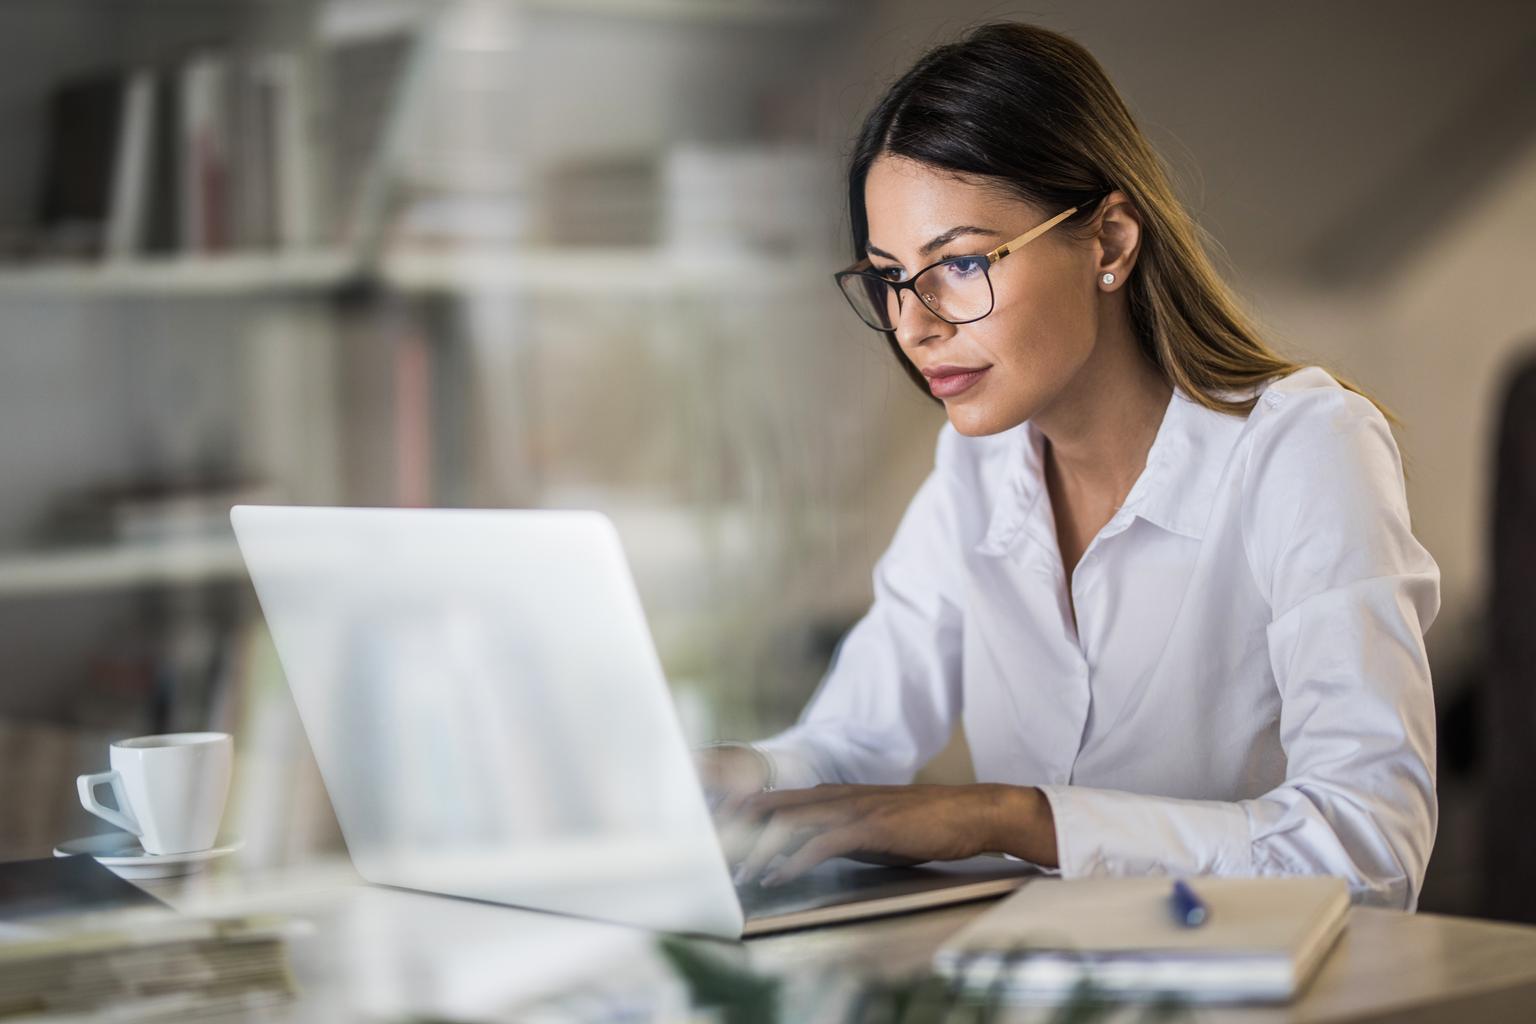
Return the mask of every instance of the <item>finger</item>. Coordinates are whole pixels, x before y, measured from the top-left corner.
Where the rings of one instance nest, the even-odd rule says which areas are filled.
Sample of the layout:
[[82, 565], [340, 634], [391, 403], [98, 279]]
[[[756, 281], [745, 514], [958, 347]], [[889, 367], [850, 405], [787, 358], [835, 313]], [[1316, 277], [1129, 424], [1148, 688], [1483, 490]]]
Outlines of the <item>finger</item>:
[[717, 817], [724, 819], [737, 820], [748, 823], [760, 823], [766, 820], [773, 812], [775, 808], [758, 803], [758, 798], [764, 794], [755, 788], [742, 791], [730, 792], [726, 794], [717, 812]]
[[735, 794], [722, 790], [707, 795], [709, 812], [714, 819], [718, 822], [734, 816], [733, 803], [737, 798]]
[[758, 790], [741, 790], [734, 792], [725, 792], [720, 800], [717, 811], [718, 816], [724, 818], [749, 818], [753, 816], [746, 813], [746, 803], [758, 794]]
[[861, 846], [859, 826], [844, 826], [814, 836], [805, 842], [776, 868], [768, 873], [762, 880], [762, 886], [773, 886], [799, 877], [820, 863], [833, 857], [847, 855], [857, 850]]
[[758, 877], [774, 857], [782, 853], [791, 853], [820, 830], [817, 823], [806, 819], [803, 814], [777, 812], [762, 829], [755, 842], [733, 877], [735, 884], [741, 884]]
[[722, 851], [729, 865], [737, 865], [749, 854], [761, 830], [758, 826], [747, 823], [740, 819], [726, 819], [717, 824], [717, 834]]
[[708, 809], [712, 812], [726, 793], [713, 773], [702, 759], [696, 759], [694, 765], [695, 770], [700, 789], [705, 798]]

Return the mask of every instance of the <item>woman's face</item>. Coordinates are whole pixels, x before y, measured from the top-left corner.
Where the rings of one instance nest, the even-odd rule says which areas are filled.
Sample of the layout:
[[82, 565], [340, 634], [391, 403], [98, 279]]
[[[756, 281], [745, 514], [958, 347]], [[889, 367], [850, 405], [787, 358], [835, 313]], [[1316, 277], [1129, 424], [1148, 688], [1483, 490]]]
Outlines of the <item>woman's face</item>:
[[[978, 321], [954, 326], [933, 314], [910, 290], [903, 292], [895, 335], [904, 353], [929, 381], [930, 387], [943, 401], [950, 421], [961, 434], [979, 436], [1010, 429], [1046, 408], [1065, 390], [1092, 355], [1098, 333], [1101, 248], [1095, 241], [1077, 242], [1059, 224], [989, 268], [995, 302], [991, 313]], [[866, 178], [865, 195], [871, 260], [876, 273], [893, 280], [906, 280], [923, 267], [949, 256], [984, 253], [1062, 212], [1036, 208], [1020, 200], [1004, 198], [917, 161], [886, 154], [874, 160]], [[921, 248], [958, 226], [985, 229], [967, 232], [926, 253]], [[980, 370], [979, 376], [954, 376], [947, 384], [935, 377], [957, 369]], [[1118, 266], [1106, 264], [1121, 282], [1124, 277]]]

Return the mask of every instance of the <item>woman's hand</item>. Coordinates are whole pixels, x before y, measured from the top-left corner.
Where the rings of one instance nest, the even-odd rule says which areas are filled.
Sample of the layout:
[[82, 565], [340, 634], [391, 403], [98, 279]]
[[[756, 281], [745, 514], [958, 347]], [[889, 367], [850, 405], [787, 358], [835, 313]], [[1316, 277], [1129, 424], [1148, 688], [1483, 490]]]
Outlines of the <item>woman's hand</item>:
[[976, 784], [963, 786], [909, 785], [896, 786], [832, 785], [754, 794], [741, 801], [738, 818], [755, 823], [758, 829], [735, 874], [737, 884], [759, 876], [774, 858], [783, 854], [785, 861], [762, 878], [764, 886], [795, 878], [823, 860], [837, 856], [890, 865], [908, 865], [933, 860], [956, 860], [987, 852], [1006, 852], [1044, 866], [1056, 866], [1056, 839], [1049, 804], [1037, 788], [994, 784]]
[[713, 746], [694, 751], [695, 765], [710, 809], [717, 819], [735, 819], [743, 801], [759, 793], [767, 782], [767, 770], [761, 757], [751, 749], [739, 746]]

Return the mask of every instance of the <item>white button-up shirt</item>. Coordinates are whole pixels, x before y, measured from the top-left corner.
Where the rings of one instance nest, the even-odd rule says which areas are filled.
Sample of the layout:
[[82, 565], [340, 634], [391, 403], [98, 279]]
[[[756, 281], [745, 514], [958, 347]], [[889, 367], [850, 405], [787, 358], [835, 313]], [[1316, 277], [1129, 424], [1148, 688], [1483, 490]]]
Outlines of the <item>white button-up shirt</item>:
[[934, 469], [918, 490], [873, 574], [874, 601], [847, 636], [797, 724], [757, 745], [776, 760], [782, 788], [827, 782], [903, 784], [948, 741], [958, 716], [964, 727], [978, 780], [1040, 787], [1053, 810], [1062, 877], [1116, 874], [1338, 875], [1348, 880], [1354, 901], [1414, 910], [1437, 828], [1433, 695], [1423, 636], [1439, 609], [1439, 567], [1411, 532], [1399, 451], [1380, 411], [1313, 366], [1272, 382], [1246, 418], [1209, 411], [1175, 389], [1140, 477], [1067, 579], [1042, 471], [1042, 436], [1031, 422], [985, 438], [963, 436], [946, 423], [939, 432]]

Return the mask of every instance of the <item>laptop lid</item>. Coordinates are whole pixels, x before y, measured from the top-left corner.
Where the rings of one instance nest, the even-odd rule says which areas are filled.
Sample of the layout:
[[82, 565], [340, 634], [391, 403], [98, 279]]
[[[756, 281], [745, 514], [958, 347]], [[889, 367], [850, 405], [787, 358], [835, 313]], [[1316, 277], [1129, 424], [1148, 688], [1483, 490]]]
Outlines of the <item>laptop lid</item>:
[[372, 882], [663, 929], [736, 937], [742, 933], [742, 914], [616, 531], [605, 515], [588, 511], [321, 508], [241, 505], [230, 519], [355, 867]]

